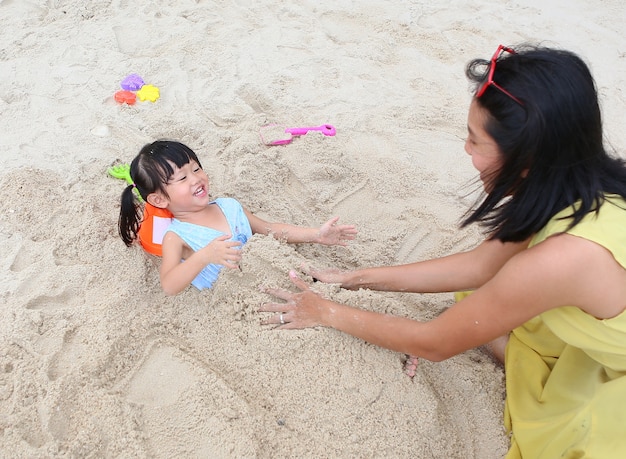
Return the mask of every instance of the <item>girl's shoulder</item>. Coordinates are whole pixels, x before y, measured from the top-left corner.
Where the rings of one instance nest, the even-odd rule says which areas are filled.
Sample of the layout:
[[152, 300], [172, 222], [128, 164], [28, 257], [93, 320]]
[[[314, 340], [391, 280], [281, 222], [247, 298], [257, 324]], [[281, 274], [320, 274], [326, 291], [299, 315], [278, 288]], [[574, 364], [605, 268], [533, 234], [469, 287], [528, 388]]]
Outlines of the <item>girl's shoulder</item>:
[[226, 203], [224, 204], [233, 203], [240, 203], [235, 198], [229, 197], [218, 197], [220, 198], [216, 198], [213, 202], [218, 203]]
[[228, 197], [219, 197], [221, 198], [216, 198], [213, 202], [217, 204], [221, 209], [226, 210], [232, 209], [237, 210], [242, 209], [242, 206], [240, 202], [234, 198]]

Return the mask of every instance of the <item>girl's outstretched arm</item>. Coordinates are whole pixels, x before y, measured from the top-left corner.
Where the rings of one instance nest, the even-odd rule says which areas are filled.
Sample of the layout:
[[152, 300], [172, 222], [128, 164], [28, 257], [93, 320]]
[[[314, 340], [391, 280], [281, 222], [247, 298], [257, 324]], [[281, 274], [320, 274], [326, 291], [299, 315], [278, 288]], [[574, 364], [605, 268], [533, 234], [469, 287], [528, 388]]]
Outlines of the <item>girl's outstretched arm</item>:
[[251, 227], [253, 233], [266, 234], [270, 234], [279, 239], [284, 240], [289, 243], [316, 243], [324, 245], [337, 245], [346, 246], [348, 241], [355, 239], [357, 231], [354, 225], [341, 225], [337, 224], [339, 217], [333, 217], [325, 223], [319, 228], [305, 227], [283, 223], [274, 223], [268, 222], [256, 216], [247, 210], [244, 209], [250, 223]]

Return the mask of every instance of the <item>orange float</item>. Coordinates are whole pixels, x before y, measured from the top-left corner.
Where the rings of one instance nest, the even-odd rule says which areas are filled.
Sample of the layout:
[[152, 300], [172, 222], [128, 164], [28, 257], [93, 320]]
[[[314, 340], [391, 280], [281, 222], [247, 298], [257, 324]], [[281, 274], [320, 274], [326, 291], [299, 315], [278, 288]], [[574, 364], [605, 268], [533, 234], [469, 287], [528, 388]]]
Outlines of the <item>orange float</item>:
[[145, 251], [157, 256], [162, 256], [162, 241], [168, 226], [173, 219], [173, 215], [166, 209], [157, 208], [148, 203], [144, 203], [143, 218], [138, 233], [139, 242]]

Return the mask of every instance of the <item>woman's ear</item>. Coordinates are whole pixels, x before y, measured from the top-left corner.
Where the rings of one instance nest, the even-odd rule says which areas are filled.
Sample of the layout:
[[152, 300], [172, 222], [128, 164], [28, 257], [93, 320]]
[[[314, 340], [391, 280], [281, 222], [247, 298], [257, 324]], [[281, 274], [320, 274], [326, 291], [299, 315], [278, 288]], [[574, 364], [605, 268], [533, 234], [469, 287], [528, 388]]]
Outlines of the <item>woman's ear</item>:
[[168, 200], [165, 197], [158, 193], [152, 193], [147, 196], [147, 197], [146, 201], [153, 206], [159, 208], [166, 208], [168, 204]]

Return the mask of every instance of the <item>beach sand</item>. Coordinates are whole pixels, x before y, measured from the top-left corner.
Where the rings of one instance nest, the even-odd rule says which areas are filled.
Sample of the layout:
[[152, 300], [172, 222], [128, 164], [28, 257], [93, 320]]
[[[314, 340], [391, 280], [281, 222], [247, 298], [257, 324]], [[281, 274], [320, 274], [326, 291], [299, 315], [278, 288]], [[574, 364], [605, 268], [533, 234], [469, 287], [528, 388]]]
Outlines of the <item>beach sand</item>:
[[[428, 2], [354, 1], [316, 2], [169, 0], [160, 1], [0, 0], [0, 187], [3, 197], [0, 203], [0, 457], [15, 458], [76, 457], [223, 458], [343, 457], [502, 458], [509, 442], [502, 423], [504, 396], [503, 370], [480, 348], [436, 364], [421, 359], [413, 381], [402, 373], [403, 356], [326, 328], [281, 332], [260, 324], [259, 305], [271, 299], [260, 286], [291, 287], [286, 273], [306, 263], [319, 267], [349, 268], [411, 262], [471, 248], [482, 239], [480, 228], [457, 229], [461, 217], [477, 196], [476, 173], [463, 149], [470, 92], [463, 66], [474, 57], [489, 58], [499, 43], [539, 42], [573, 50], [587, 59], [597, 80], [609, 144], [624, 153], [626, 62], [622, 38], [626, 15], [622, 1], [520, 1]], [[108, 166], [129, 162], [143, 145], [159, 138], [179, 139], [196, 151], [209, 175], [213, 196], [232, 196], [264, 219], [316, 226], [336, 215], [359, 228], [359, 237], [346, 248], [287, 244], [257, 234], [245, 245], [241, 271], [226, 271], [211, 291], [188, 290], [168, 298], [159, 289], [158, 260], [138, 247], [126, 248], [116, 232], [122, 181], [106, 175]], [[453, 302], [452, 294], [407, 294], [340, 290], [337, 286], [314, 284], [325, 295], [354, 306], [424, 320], [433, 318]], [[333, 124], [338, 132], [333, 138], [312, 132], [283, 146], [266, 146], [260, 141], [259, 128], [271, 122], [291, 127]], [[113, 97], [124, 77], [135, 72], [160, 89], [160, 99], [131, 106], [117, 104]]]

